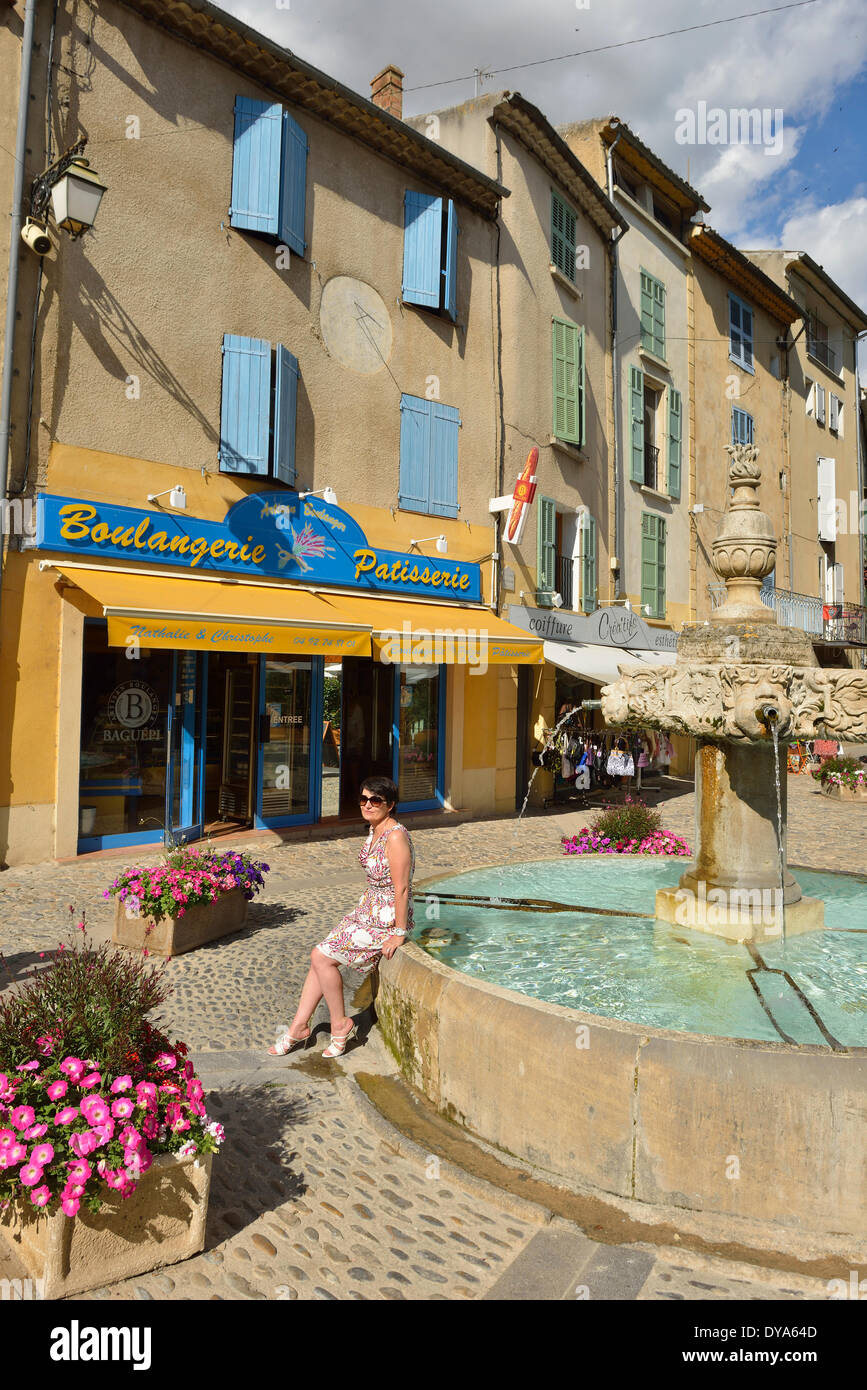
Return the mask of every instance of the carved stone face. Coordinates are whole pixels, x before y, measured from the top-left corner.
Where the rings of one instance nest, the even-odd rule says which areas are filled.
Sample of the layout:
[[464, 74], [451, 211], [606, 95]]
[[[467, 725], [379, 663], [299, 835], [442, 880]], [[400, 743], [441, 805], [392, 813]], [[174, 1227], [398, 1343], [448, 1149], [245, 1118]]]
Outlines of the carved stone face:
[[757, 741], [771, 736], [771, 725], [762, 715], [762, 706], [769, 705], [778, 711], [777, 729], [781, 737], [791, 731], [793, 713], [791, 704], [782, 686], [766, 679], [740, 686], [735, 698], [733, 710], [734, 723], [748, 739]]

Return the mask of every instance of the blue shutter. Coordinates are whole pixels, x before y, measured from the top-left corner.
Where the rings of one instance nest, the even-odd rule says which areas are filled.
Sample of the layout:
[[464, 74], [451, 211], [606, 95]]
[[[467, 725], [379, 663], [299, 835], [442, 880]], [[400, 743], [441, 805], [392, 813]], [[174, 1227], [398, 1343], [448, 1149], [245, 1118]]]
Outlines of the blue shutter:
[[402, 294], [404, 301], [436, 309], [440, 306], [442, 219], [442, 198], [407, 189], [405, 196], [405, 226]]
[[273, 447], [273, 474], [276, 479], [293, 487], [296, 479], [295, 452], [296, 434], [297, 385], [299, 372], [297, 359], [283, 345], [278, 344], [276, 349], [274, 430]]
[[682, 428], [682, 402], [681, 393], [669, 387], [669, 426], [668, 449], [668, 491], [671, 498], [677, 501], [681, 496]]
[[431, 423], [431, 410], [433, 402], [405, 394], [401, 398], [399, 499], [399, 505], [409, 510], [428, 512], [430, 496], [429, 490]]
[[447, 204], [446, 257], [444, 276], [444, 309], [452, 321], [456, 321], [456, 314], [457, 246], [458, 228], [456, 211], [453, 201], [449, 200]]
[[433, 516], [457, 517], [458, 512], [458, 446], [460, 417], [458, 409], [435, 401], [429, 403], [432, 407], [431, 417], [429, 511]]
[[308, 146], [306, 133], [287, 111], [283, 111], [282, 171], [280, 209], [280, 240], [302, 257], [306, 246], [305, 237], [306, 177]]
[[644, 483], [644, 373], [639, 369], [631, 366], [630, 373], [631, 450], [631, 480], [640, 483]]
[[747, 305], [741, 304], [741, 316], [743, 340], [743, 359], [745, 367], [752, 368], [753, 362], [753, 318], [752, 311]]
[[737, 407], [732, 407], [732, 444], [753, 444], [753, 416]]
[[220, 469], [224, 471], [267, 476], [268, 469], [270, 407], [271, 349], [268, 341], [226, 334], [223, 339], [222, 352], [223, 356], [220, 442], [219, 453]]
[[276, 236], [278, 232], [281, 178], [281, 145], [282, 107], [238, 95], [234, 108], [234, 143], [230, 221], [232, 226]]

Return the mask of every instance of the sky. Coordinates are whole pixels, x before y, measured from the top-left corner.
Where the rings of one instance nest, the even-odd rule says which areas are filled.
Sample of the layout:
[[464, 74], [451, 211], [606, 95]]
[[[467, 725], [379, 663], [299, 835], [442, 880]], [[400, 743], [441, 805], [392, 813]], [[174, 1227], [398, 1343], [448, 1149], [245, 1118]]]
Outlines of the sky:
[[[390, 62], [404, 70], [404, 115], [417, 115], [458, 103], [475, 94], [474, 69], [490, 70], [479, 90], [519, 90], [555, 124], [617, 114], [674, 170], [698, 188], [712, 208], [706, 221], [742, 248], [806, 249], [858, 304], [867, 307], [867, 9], [866, 0], [815, 0], [781, 7], [770, 0], [633, 0], [376, 0], [217, 0], [223, 8], [368, 98], [371, 78]], [[737, 141], [728, 112], [741, 107], [768, 113], [752, 140]], [[560, 57], [614, 44], [625, 45], [583, 56]], [[670, 31], [698, 25], [713, 26], [678, 34]]]

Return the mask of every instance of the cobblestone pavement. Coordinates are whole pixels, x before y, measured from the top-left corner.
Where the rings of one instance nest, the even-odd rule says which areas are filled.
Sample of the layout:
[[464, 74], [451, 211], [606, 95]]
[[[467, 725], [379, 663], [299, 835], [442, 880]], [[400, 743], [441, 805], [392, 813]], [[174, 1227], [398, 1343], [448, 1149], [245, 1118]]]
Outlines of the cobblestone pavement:
[[[208, 1094], [208, 1110], [226, 1124], [227, 1140], [214, 1166], [205, 1252], [191, 1260], [83, 1296], [98, 1299], [379, 1299], [574, 1298], [576, 1285], [588, 1288], [590, 1298], [646, 1299], [825, 1298], [824, 1281], [648, 1246], [600, 1246], [570, 1224], [408, 1146], [372, 1109], [352, 1077], [354, 1070], [394, 1071], [375, 1029], [338, 1064], [318, 1059], [328, 1032], [322, 1008], [314, 1018], [315, 1046], [287, 1059], [271, 1059], [264, 1051], [288, 1019], [313, 946], [351, 905], [365, 881], [356, 860], [361, 836], [275, 845], [264, 837], [271, 870], [264, 895], [251, 905], [246, 930], [170, 962], [175, 987], [163, 1018], [171, 1034], [188, 1041]], [[14, 973], [54, 946], [70, 921], [69, 904], [85, 909], [93, 936], [108, 936], [115, 908], [100, 893], [127, 860], [93, 856], [81, 862], [13, 868], [0, 875], [2, 947]], [[418, 877], [512, 859], [557, 855], [560, 837], [587, 823], [591, 810], [554, 809], [524, 818], [446, 824], [414, 832]], [[811, 778], [789, 776], [789, 858], [810, 867], [867, 871], [862, 808], [818, 796]], [[690, 783], [671, 784], [661, 799], [665, 825], [692, 840], [694, 798]], [[0, 1256], [0, 1277], [15, 1277], [14, 1256]], [[360, 981], [346, 971], [348, 1002]]]

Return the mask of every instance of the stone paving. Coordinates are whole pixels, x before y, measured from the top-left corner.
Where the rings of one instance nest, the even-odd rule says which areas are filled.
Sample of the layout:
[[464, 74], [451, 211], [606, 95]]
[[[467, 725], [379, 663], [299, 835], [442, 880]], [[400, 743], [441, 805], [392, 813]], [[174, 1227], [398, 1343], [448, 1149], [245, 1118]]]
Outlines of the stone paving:
[[[251, 905], [246, 930], [170, 962], [175, 989], [162, 1018], [171, 1034], [188, 1041], [208, 1095], [208, 1109], [225, 1124], [227, 1140], [214, 1168], [205, 1252], [189, 1261], [82, 1296], [86, 1299], [423, 1300], [573, 1298], [658, 1299], [825, 1298], [825, 1282], [680, 1251], [596, 1244], [575, 1226], [416, 1149], [374, 1111], [352, 1077], [355, 1070], [389, 1074], [395, 1071], [375, 1028], [335, 1064], [318, 1057], [328, 1032], [322, 1006], [314, 1018], [315, 1045], [286, 1059], [269, 1058], [265, 1050], [288, 1020], [313, 946], [352, 903], [365, 882], [357, 861], [360, 836], [282, 844], [260, 836], [271, 869], [265, 893]], [[100, 893], [126, 860], [104, 856], [71, 863], [13, 868], [0, 875], [2, 947], [14, 973], [57, 944], [70, 919], [69, 904], [86, 909], [91, 932], [98, 940], [109, 935], [114, 907]], [[418, 878], [492, 862], [557, 855], [560, 837], [587, 824], [591, 810], [553, 809], [524, 818], [446, 824], [414, 832]], [[823, 798], [807, 776], [789, 776], [789, 859], [796, 864], [867, 872], [863, 808]], [[662, 801], [664, 825], [692, 840], [694, 794], [685, 781], [647, 799]], [[0, 1276], [16, 1278], [13, 1256], [0, 1257]], [[346, 971], [348, 1005], [360, 980]], [[361, 995], [349, 1012], [370, 1019]]]

